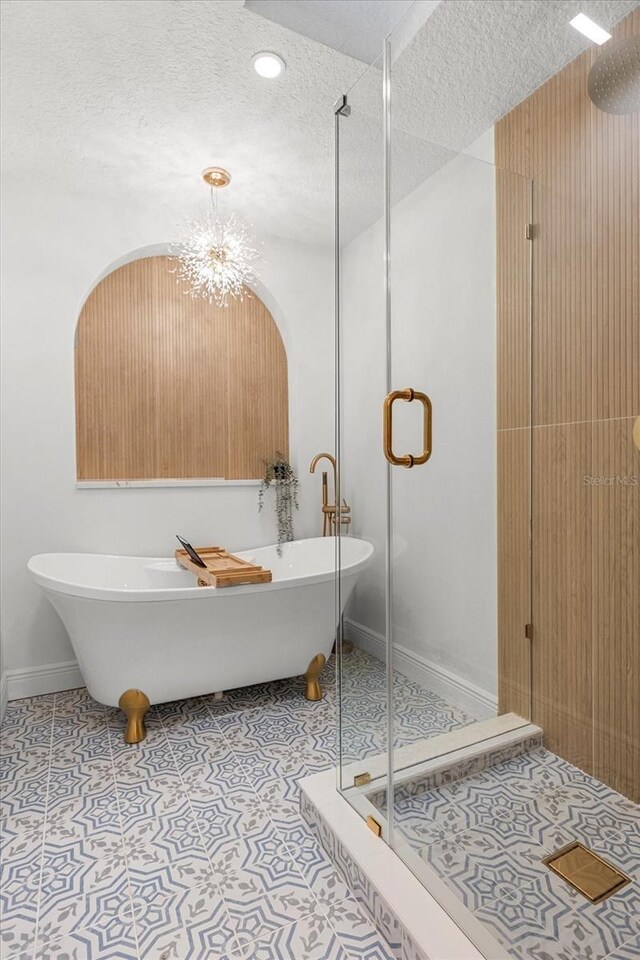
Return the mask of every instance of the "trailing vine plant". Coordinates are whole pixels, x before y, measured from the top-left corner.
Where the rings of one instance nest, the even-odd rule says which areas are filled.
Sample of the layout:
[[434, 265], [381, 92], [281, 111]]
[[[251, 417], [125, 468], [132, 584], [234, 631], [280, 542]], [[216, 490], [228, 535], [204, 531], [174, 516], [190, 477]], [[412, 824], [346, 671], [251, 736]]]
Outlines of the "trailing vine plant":
[[272, 486], [275, 490], [275, 505], [277, 524], [277, 550], [278, 556], [282, 556], [282, 544], [294, 540], [293, 523], [293, 509], [299, 509], [298, 498], [298, 479], [293, 469], [288, 461], [280, 451], [276, 451], [275, 458], [269, 462], [265, 462], [265, 472], [259, 489], [258, 502], [258, 511], [261, 512], [264, 506], [265, 493]]

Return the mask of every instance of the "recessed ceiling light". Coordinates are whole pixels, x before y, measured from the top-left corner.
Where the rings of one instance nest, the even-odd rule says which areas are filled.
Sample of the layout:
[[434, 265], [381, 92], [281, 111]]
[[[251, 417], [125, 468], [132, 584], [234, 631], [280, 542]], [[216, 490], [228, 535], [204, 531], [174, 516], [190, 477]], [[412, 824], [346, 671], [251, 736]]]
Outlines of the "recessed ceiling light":
[[271, 52], [259, 52], [252, 57], [252, 63], [256, 72], [263, 78], [272, 79], [277, 78], [285, 69], [285, 61], [278, 55]]
[[610, 34], [583, 13], [579, 13], [570, 21], [570, 25], [594, 42], [599, 45], [603, 44], [611, 38]]

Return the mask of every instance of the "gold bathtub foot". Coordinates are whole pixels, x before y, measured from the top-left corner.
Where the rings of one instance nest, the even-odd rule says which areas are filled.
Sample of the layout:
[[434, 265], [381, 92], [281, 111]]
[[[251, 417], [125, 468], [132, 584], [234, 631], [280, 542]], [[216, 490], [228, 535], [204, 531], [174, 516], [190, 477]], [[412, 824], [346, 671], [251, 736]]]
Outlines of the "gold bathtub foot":
[[119, 706], [127, 716], [127, 724], [124, 736], [125, 742], [131, 744], [137, 743], [145, 739], [146, 733], [144, 718], [150, 707], [150, 702], [147, 696], [141, 691], [137, 689], [129, 689], [123, 693], [119, 700]]
[[322, 690], [319, 680], [319, 676], [326, 663], [326, 657], [322, 654], [317, 654], [311, 661], [304, 676], [306, 685], [305, 692], [306, 699], [310, 701], [317, 701], [322, 699]]

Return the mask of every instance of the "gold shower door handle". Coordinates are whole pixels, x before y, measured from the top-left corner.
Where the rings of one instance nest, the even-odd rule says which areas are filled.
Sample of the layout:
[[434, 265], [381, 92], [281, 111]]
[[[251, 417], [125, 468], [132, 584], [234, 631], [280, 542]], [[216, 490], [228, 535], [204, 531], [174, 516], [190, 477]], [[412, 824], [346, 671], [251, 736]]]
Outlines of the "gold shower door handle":
[[[404, 390], [390, 392], [385, 399], [383, 407], [383, 448], [386, 459], [390, 464], [408, 468], [426, 463], [432, 452], [432, 404], [430, 399], [425, 393], [408, 388]], [[393, 405], [397, 399], [407, 402], [418, 401], [423, 405], [423, 451], [418, 457], [410, 454], [396, 456], [393, 452]]]

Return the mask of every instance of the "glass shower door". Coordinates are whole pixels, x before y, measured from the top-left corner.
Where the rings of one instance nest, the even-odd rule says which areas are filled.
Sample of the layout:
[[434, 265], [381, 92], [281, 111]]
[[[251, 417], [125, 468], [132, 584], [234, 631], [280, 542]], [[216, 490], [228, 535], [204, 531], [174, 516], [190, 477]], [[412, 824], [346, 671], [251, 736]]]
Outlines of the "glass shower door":
[[[530, 441], [530, 231], [532, 196], [530, 181], [494, 165], [492, 130], [468, 147], [433, 140], [433, 108], [422, 69], [426, 24], [406, 23], [388, 40], [382, 60], [372, 65], [337, 107], [337, 195], [338, 355], [337, 440], [341, 495], [350, 505], [340, 537], [356, 535], [374, 543], [374, 557], [348, 598], [339, 648], [340, 718], [340, 788], [353, 807], [390, 843], [474, 940], [493, 958], [503, 954], [466, 911], [448, 873], [466, 853], [453, 805], [437, 791], [494, 761], [500, 750], [516, 752], [530, 717]], [[512, 374], [498, 389], [499, 345], [505, 352]], [[498, 218], [506, 217], [514, 228], [499, 234], [506, 247], [497, 258]], [[504, 299], [498, 263], [509, 273], [511, 297]], [[351, 591], [346, 567], [340, 571], [339, 590]]]
[[[526, 179], [494, 165], [492, 130], [466, 150], [431, 140], [432, 110], [417, 70], [428, 25], [408, 20], [387, 42], [384, 56], [370, 67], [336, 107], [338, 356], [337, 441], [341, 496], [349, 505], [340, 534], [360, 536], [374, 543], [374, 559], [360, 577], [346, 605], [340, 648], [340, 787], [361, 812], [379, 819], [384, 839], [393, 840], [394, 810], [386, 801], [389, 781], [404, 789], [434, 768], [442, 778], [463, 755], [478, 762], [507, 734], [527, 724], [530, 708], [530, 644], [525, 631], [530, 618], [530, 309], [528, 224], [531, 218], [531, 184]], [[496, 222], [505, 210], [516, 225], [508, 240], [507, 268], [518, 292], [511, 303], [500, 302], [500, 277], [496, 275]], [[498, 339], [514, 362], [507, 398], [497, 395]], [[517, 425], [504, 419], [513, 395], [517, 398]], [[347, 574], [341, 570], [339, 589], [350, 592]], [[498, 570], [498, 536], [505, 541], [500, 555], [505, 571]], [[498, 604], [505, 641], [498, 644]], [[500, 593], [498, 583], [504, 573], [506, 588]], [[506, 664], [497, 670], [502, 650]], [[518, 426], [517, 435], [502, 430]]]
[[340, 565], [338, 584], [342, 602], [349, 593], [339, 646], [339, 730], [340, 788], [360, 812], [366, 813], [365, 795], [373, 783], [386, 774], [388, 766], [387, 733], [389, 719], [386, 662], [387, 569], [385, 564], [387, 465], [381, 454], [379, 405], [386, 392], [387, 374], [386, 323], [383, 273], [384, 237], [382, 59], [371, 65], [336, 107], [336, 265], [338, 300], [337, 307], [337, 415], [336, 446], [340, 480], [339, 553], [346, 535], [367, 539], [374, 547], [373, 557], [354, 585], [347, 566]]
[[[442, 121], [454, 113], [448, 93], [458, 87], [459, 66], [453, 57], [438, 80], [427, 69], [439, 44], [455, 39], [456, 5], [444, 4], [423, 24], [407, 21], [387, 40], [387, 159], [390, 391], [386, 403], [384, 450], [389, 459], [390, 551], [389, 559], [392, 750], [392, 803], [385, 806], [394, 845], [430, 889], [458, 914], [467, 894], [454, 878], [465, 865], [471, 847], [484, 841], [468, 832], [479, 811], [470, 777], [525, 750], [530, 727], [531, 515], [531, 293], [530, 280], [532, 189], [530, 181], [497, 165], [492, 126], [473, 140], [468, 130]], [[501, 839], [487, 836], [484, 853], [489, 857], [501, 850]], [[499, 798], [488, 798], [487, 808], [500, 815]], [[509, 221], [510, 231], [497, 230], [500, 222]], [[501, 272], [509, 273], [508, 297]], [[505, 247], [498, 258], [498, 236]]]

